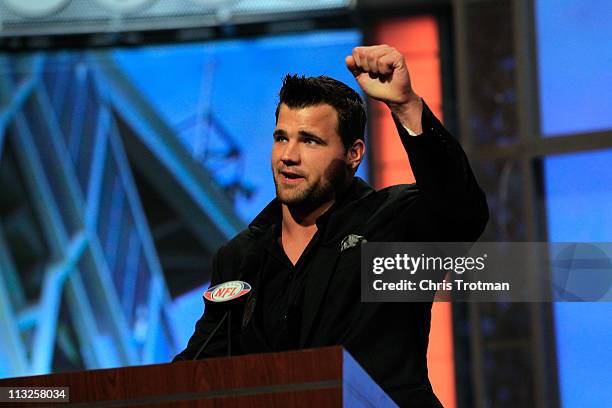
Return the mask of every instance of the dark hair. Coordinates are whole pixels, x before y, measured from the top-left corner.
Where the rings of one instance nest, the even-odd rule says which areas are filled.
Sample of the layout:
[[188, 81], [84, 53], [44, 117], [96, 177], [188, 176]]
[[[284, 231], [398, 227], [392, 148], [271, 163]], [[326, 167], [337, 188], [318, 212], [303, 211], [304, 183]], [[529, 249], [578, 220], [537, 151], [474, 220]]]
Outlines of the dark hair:
[[326, 76], [309, 77], [287, 74], [283, 80], [283, 84], [279, 93], [279, 100], [275, 114], [277, 122], [281, 104], [285, 104], [290, 108], [304, 108], [324, 103], [332, 106], [338, 112], [338, 132], [342, 139], [344, 146], [348, 149], [356, 139], [365, 140], [366, 113], [362, 100], [358, 93], [342, 82]]

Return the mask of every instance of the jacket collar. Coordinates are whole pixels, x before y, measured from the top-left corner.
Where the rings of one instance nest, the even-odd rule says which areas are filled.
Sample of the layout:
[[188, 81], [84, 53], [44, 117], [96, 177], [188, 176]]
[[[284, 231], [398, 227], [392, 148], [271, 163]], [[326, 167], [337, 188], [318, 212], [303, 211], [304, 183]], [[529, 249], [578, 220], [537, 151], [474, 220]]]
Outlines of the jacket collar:
[[[311, 269], [312, 273], [307, 277], [305, 287], [305, 298], [310, 300], [304, 306], [300, 332], [299, 345], [303, 347], [309, 344], [315, 319], [319, 310], [330, 279], [335, 269], [336, 263], [340, 255], [340, 246], [331, 243], [339, 244], [339, 240], [345, 233], [345, 229], [351, 229], [350, 225], [345, 225], [349, 217], [346, 213], [356, 209], [350, 204], [360, 200], [375, 192], [366, 182], [356, 176], [350, 185], [338, 199], [330, 209], [317, 220], [317, 226], [328, 225], [325, 235], [314, 259]], [[282, 215], [281, 210], [281, 204], [276, 198], [271, 201], [249, 225], [249, 230], [261, 238], [266, 233], [272, 233], [270, 229], [280, 224]], [[359, 210], [367, 214], [376, 203], [369, 203]], [[260, 245], [266, 239], [255, 239]], [[262, 253], [258, 249], [256, 253]]]

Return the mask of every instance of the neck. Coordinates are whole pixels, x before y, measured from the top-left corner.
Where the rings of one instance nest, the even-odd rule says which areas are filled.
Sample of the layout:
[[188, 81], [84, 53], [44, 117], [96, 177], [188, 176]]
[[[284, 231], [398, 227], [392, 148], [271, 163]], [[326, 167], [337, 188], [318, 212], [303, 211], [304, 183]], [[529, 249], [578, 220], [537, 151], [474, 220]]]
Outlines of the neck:
[[285, 253], [294, 266], [296, 265], [308, 244], [317, 232], [317, 228], [316, 219], [320, 216], [333, 205], [333, 200], [318, 207], [316, 210], [305, 213], [289, 207], [283, 204], [282, 209], [281, 237], [279, 237], [279, 242]]
[[305, 210], [298, 208], [292, 207], [282, 204], [282, 231], [283, 235], [290, 236], [310, 232], [314, 233], [317, 229], [316, 220], [330, 208], [334, 204], [335, 200], [331, 200], [313, 210]]

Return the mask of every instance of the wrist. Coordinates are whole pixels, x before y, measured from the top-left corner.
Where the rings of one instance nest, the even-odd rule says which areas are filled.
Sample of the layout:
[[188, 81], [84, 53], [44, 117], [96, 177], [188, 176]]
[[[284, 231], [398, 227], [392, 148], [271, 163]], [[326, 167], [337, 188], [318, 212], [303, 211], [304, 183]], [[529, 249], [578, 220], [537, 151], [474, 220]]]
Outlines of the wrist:
[[413, 92], [406, 102], [400, 103], [389, 103], [387, 104], [392, 113], [397, 117], [402, 125], [418, 135], [423, 134], [422, 123], [423, 102], [421, 97], [414, 93]]

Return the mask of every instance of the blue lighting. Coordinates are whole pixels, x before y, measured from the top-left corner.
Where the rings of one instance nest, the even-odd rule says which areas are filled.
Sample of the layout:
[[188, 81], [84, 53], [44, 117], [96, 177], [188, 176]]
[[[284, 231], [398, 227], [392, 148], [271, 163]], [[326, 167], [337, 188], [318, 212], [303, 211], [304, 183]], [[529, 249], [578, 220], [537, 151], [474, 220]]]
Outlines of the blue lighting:
[[[558, 156], [547, 158], [544, 163], [545, 167], [546, 203], [548, 215], [548, 228], [550, 241], [591, 242], [612, 242], [612, 191], [610, 187], [612, 183], [612, 150]], [[603, 384], [609, 384], [612, 377], [612, 303], [556, 303], [554, 308], [557, 345], [558, 369], [561, 402], [563, 407], [607, 407], [612, 399], [612, 388]]]
[[[587, 2], [579, 0], [538, 0], [535, 4], [540, 94], [541, 130], [544, 136], [550, 136], [612, 129], [612, 123], [612, 52], [612, 27], [609, 23], [612, 12], [612, 4], [607, 0], [594, 0]], [[612, 236], [612, 165], [612, 150], [549, 157], [544, 160], [548, 230], [550, 241], [590, 242], [612, 242]], [[560, 397], [562, 407], [598, 407], [609, 406], [612, 399], [612, 388], [608, 385], [612, 376], [612, 303], [557, 303], [554, 308], [556, 332]]]
[[[359, 90], [351, 74], [345, 67], [344, 59], [361, 41], [361, 34], [356, 30], [334, 30], [240, 40], [229, 40], [208, 43], [136, 48], [114, 51], [114, 58], [132, 82], [170, 124], [179, 125], [195, 115], [207, 113], [215, 118], [217, 124], [230, 134], [243, 152], [244, 162], [242, 170], [247, 182], [256, 188], [255, 194], [250, 200], [240, 196], [236, 202], [236, 210], [247, 223], [275, 196], [269, 160], [274, 122], [274, 114], [282, 79], [288, 72], [310, 76], [327, 75], [342, 81]], [[182, 133], [184, 140], [196, 157], [199, 149], [198, 132], [208, 131], [200, 124]], [[367, 168], [365, 160], [357, 174], [366, 179]], [[219, 178], [229, 177], [221, 172]]]
[[612, 128], [612, 42], [612, 26], [610, 22], [612, 15], [612, 3], [608, 0], [565, 0], [561, 3], [557, 0], [538, 0], [536, 4], [536, 17], [538, 49], [538, 59], [541, 108], [541, 122], [542, 132], [545, 136], [602, 130]]
[[[10, 154], [33, 196], [20, 199], [19, 204], [33, 212], [18, 211], [40, 229], [27, 232], [50, 244], [51, 254], [41, 252], [37, 261], [45, 268], [39, 295], [23, 301], [24, 276], [29, 272], [13, 259], [15, 251], [5, 240], [15, 236], [0, 228], [0, 377], [47, 373], [59, 369], [98, 368], [169, 361], [186, 343], [203, 308], [201, 287], [173, 301], [170, 295], [125, 149], [124, 123], [138, 141], [142, 142], [222, 234], [206, 243], [208, 252], [241, 229], [275, 195], [270, 173], [270, 151], [278, 91], [284, 74], [330, 75], [357, 87], [343, 60], [362, 39], [357, 30], [333, 30], [253, 39], [127, 48], [0, 54], [0, 92], [7, 103], [0, 107], [0, 154]], [[2, 182], [20, 183], [19, 178], [3, 177]], [[55, 358], [59, 353], [71, 361]], [[3, 166], [3, 175], [12, 168]], [[9, 141], [12, 149], [2, 149]]]

